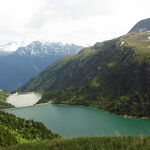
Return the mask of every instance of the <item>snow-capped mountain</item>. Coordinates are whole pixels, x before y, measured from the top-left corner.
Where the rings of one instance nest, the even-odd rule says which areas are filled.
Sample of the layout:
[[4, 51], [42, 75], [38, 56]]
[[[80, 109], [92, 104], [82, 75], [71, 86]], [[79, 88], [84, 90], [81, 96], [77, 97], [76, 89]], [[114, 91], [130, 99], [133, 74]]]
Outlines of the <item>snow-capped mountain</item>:
[[26, 42], [22, 41], [11, 41], [13, 42], [4, 43], [0, 44], [0, 51], [11, 52], [15, 51], [20, 47], [26, 46], [28, 44]]
[[63, 56], [71, 54], [75, 54], [83, 47], [73, 44], [66, 44], [51, 42], [44, 42], [37, 41], [33, 42], [25, 47], [22, 47], [18, 48], [16, 52], [15, 53], [21, 56], [35, 57], [39, 56], [40, 57], [57, 56], [61, 56], [63, 55]]
[[[0, 89], [4, 89], [8, 91], [12, 91], [26, 83], [30, 78], [36, 75], [44, 69], [59, 59], [60, 59], [67, 55], [72, 54], [76, 54], [80, 49], [81, 51], [82, 47], [74, 44], [65, 44], [50, 42], [44, 42], [36, 41], [23, 47], [19, 47], [16, 51], [11, 52], [10, 53], [11, 49], [7, 50], [8, 52], [4, 51], [0, 51], [0, 69], [1, 67], [0, 76]], [[6, 45], [5, 50], [6, 50], [7, 46]], [[7, 44], [7, 45], [11, 45], [12, 44]]]

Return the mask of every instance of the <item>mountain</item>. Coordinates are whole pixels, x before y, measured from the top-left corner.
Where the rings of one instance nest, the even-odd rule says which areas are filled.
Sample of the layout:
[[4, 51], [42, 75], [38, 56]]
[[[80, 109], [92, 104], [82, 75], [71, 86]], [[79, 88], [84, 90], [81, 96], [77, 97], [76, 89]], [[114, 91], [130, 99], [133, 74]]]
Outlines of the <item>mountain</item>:
[[145, 116], [150, 117], [150, 73], [150, 32], [132, 33], [118, 38], [103, 42], [97, 43], [93, 46], [82, 50], [76, 55], [70, 55], [58, 61], [50, 66], [45, 70], [35, 77], [31, 79], [28, 83], [21, 87], [19, 90], [24, 92], [29, 91], [39, 91], [43, 93], [43, 98], [38, 102], [41, 103], [51, 101], [55, 103], [71, 104], [82, 105], [101, 108], [108, 111], [116, 113], [120, 115], [141, 116]]
[[16, 51], [10, 53], [6, 52], [1, 52], [0, 55], [0, 66], [1, 70], [0, 77], [0, 89], [4, 89], [8, 91], [12, 91], [26, 83], [32, 76], [34, 76], [40, 72], [48, 66], [57, 60], [67, 55], [71, 54], [75, 54], [83, 47], [73, 44], [66, 44], [64, 45], [60, 43], [52, 43], [35, 41], [28, 45], [27, 46], [18, 48]]
[[130, 29], [129, 33], [142, 32], [150, 31], [150, 18], [146, 19], [140, 21], [136, 24], [135, 24], [131, 30]]
[[0, 44], [0, 51], [10, 52], [15, 51], [20, 47], [22, 47], [26, 45], [27, 45], [27, 43], [23, 41], [13, 41], [11, 42]]

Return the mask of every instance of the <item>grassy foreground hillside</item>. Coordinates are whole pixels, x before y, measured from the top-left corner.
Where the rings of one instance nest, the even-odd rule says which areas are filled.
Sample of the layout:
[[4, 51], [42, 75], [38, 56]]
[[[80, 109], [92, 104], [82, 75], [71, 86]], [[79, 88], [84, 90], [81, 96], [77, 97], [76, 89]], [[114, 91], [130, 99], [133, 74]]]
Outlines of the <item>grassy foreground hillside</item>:
[[27, 120], [16, 117], [13, 115], [0, 111], [0, 146], [5, 146], [19, 144], [23, 143], [39, 141], [48, 139], [50, 140], [54, 138], [56, 138], [59, 136], [56, 134], [54, 134], [43, 125], [42, 123], [31, 120]]
[[31, 80], [19, 90], [22, 91], [38, 91], [43, 92], [43, 96], [39, 103], [51, 101], [54, 103], [72, 104], [81, 105], [91, 106], [101, 108], [108, 111], [116, 113], [120, 115], [143, 116], [150, 117], [150, 50], [150, 32], [144, 33], [133, 33], [108, 41], [97, 43], [93, 47], [86, 48], [81, 51], [76, 55], [71, 55], [66, 57], [55, 63], [49, 67], [36, 77]]
[[4, 109], [9, 108], [15, 107], [14, 106], [6, 102], [6, 99], [9, 95], [6, 91], [0, 90], [0, 109]]
[[24, 144], [20, 145], [12, 146], [4, 148], [0, 148], [0, 150], [150, 150], [150, 138], [148, 137], [99, 137], [95, 138], [84, 138], [66, 139], [57, 139], [50, 141], [46, 141], [35, 143]]

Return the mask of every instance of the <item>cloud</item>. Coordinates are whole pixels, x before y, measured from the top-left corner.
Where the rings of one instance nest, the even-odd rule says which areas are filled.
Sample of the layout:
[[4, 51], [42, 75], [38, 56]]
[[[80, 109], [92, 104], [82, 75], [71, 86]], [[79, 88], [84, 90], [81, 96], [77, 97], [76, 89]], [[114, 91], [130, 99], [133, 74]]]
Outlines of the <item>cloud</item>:
[[53, 41], [71, 42], [84, 45], [93, 44], [97, 42], [117, 37], [127, 33], [134, 24], [138, 21], [142, 19], [150, 17], [150, 10], [149, 8], [150, 4], [150, 0], [0, 0], [0, 21], [1, 19], [0, 28], [0, 42], [5, 41], [18, 40], [28, 40], [30, 41], [46, 39]]
[[112, 12], [113, 14], [113, 3], [111, 3], [111, 0], [100, 0], [102, 1], [96, 0], [92, 0], [94, 1], [88, 0], [57, 0], [59, 1], [53, 0], [45, 0], [45, 5], [37, 12], [35, 12], [35, 13], [28, 24], [27, 23], [27, 28], [35, 28], [39, 29], [43, 27], [46, 23], [50, 23], [60, 21], [66, 21], [71, 20], [69, 21], [76, 20], [85, 20], [89, 18], [89, 17], [98, 16], [106, 16], [111, 14]]

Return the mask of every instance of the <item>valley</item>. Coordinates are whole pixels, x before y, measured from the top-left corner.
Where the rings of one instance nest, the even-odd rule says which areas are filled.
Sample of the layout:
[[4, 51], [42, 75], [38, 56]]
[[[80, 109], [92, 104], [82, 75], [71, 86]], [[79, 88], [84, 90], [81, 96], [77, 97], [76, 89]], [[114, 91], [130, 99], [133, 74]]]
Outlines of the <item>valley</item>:
[[17, 50], [12, 52], [6, 52], [4, 49], [11, 50], [11, 43], [0, 46], [0, 69], [1, 67], [0, 79], [0, 150], [35, 150], [46, 150], [50, 149], [55, 150], [75, 150], [77, 149], [86, 150], [147, 150], [150, 146], [150, 68], [150, 18], [139, 21], [127, 34], [102, 42], [97, 42], [92, 46], [84, 47], [73, 44], [64, 44], [60, 43], [35, 41], [29, 44], [17, 48]]
[[150, 32], [144, 32], [140, 33], [134, 33], [128, 34], [118, 38], [98, 43], [91, 47], [82, 49], [78, 54], [74, 55], [70, 55], [58, 61], [46, 69], [37, 76], [33, 78], [26, 84], [17, 90], [20, 92], [28, 92], [32, 91], [41, 92], [43, 95], [41, 99], [38, 103], [46, 103], [50, 101], [55, 104], [62, 104], [81, 105], [99, 108], [119, 115], [123, 115], [143, 117], [150, 117], [150, 112], [149, 108], [150, 104], [150, 58], [150, 52], [149, 41]]

